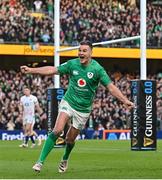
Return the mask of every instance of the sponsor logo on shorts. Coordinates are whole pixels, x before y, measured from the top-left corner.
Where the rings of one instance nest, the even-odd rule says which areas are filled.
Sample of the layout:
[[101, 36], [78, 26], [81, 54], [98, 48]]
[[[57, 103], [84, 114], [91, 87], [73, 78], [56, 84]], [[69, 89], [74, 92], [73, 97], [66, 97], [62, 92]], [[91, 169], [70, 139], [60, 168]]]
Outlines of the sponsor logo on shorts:
[[86, 86], [86, 81], [85, 80], [81, 78], [81, 80], [80, 78], [77, 82], [79, 87], [83, 87]]

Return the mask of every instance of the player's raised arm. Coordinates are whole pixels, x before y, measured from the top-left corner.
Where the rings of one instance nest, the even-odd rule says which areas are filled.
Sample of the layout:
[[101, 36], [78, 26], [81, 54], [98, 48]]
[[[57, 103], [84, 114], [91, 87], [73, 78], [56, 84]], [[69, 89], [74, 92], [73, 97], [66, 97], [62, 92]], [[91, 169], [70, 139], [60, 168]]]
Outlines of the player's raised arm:
[[26, 66], [21, 66], [20, 69], [22, 73], [29, 74], [34, 74], [47, 75], [51, 75], [58, 74], [58, 71], [56, 67], [52, 66], [47, 66], [41, 67], [33, 68]]
[[121, 101], [128, 109], [132, 109], [134, 106], [134, 104], [130, 101], [126, 98], [128, 97], [125, 97], [119, 89], [112, 83], [111, 83], [107, 85], [107, 88], [111, 94]]

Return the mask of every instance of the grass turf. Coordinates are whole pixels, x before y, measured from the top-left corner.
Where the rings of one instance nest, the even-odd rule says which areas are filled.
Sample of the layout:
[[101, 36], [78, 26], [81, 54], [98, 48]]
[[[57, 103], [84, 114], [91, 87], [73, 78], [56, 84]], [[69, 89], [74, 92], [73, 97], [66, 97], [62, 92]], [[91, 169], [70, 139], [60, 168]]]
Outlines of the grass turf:
[[31, 169], [33, 164], [37, 159], [40, 153], [41, 147], [32, 148], [19, 148], [20, 141], [0, 141], [0, 178], [3, 179], [11, 178], [18, 179], [70, 179], [95, 179], [93, 178], [102, 179], [116, 179], [114, 178], [130, 179], [141, 178], [139, 179], [149, 178], [158, 179], [162, 178], [162, 141], [158, 141], [158, 146], [157, 151], [130, 151], [130, 142], [128, 141], [88, 140], [81, 141], [77, 141], [70, 158], [68, 171], [63, 174], [58, 174], [57, 167], [63, 153], [64, 149], [60, 148], [54, 149], [47, 158], [42, 170], [41, 173], [36, 173]]

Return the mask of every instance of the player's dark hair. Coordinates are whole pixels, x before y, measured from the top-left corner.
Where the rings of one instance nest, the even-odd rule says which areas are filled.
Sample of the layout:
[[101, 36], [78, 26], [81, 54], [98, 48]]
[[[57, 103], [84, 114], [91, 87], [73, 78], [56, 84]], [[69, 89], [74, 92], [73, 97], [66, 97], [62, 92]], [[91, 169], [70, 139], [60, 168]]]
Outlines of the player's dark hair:
[[91, 42], [87, 40], [88, 41], [82, 41], [81, 40], [80, 45], [88, 45], [91, 49], [92, 51], [93, 47]]

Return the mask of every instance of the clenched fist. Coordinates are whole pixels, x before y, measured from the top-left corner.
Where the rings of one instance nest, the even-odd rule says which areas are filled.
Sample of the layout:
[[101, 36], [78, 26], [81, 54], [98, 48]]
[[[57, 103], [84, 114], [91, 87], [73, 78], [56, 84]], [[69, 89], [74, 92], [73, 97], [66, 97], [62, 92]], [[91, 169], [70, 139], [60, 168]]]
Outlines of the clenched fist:
[[31, 69], [33, 69], [27, 66], [21, 66], [20, 68], [21, 72], [26, 74], [31, 73]]
[[127, 99], [124, 103], [125, 107], [129, 109], [130, 110], [134, 107], [134, 103], [128, 100]]

